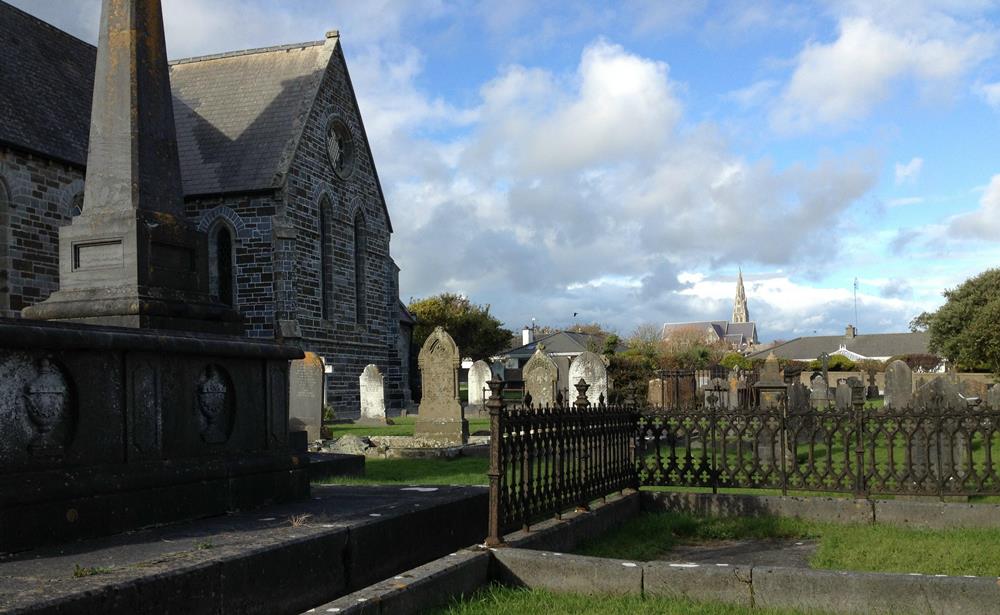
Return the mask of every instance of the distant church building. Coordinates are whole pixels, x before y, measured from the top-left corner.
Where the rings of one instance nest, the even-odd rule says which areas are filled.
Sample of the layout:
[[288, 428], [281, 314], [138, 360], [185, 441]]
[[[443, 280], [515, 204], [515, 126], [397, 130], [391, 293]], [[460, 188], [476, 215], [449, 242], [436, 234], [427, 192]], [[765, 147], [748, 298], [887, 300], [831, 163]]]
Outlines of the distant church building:
[[683, 330], [696, 330], [704, 332], [706, 341], [710, 343], [722, 342], [735, 351], [749, 353], [759, 344], [757, 333], [756, 324], [750, 320], [749, 310], [741, 271], [740, 269], [737, 285], [731, 321], [702, 321], [664, 324], [661, 337], [667, 340], [673, 333]]
[[[409, 401], [405, 370], [400, 329], [413, 326], [398, 298], [398, 269], [390, 254], [391, 222], [337, 32], [329, 32], [325, 40], [172, 61], [170, 71], [178, 145], [187, 217], [209, 237], [211, 294], [241, 312], [247, 336], [290, 339], [325, 358], [328, 373], [327, 400], [340, 411], [357, 411], [359, 374], [372, 362], [386, 375], [386, 401], [396, 408]], [[58, 289], [58, 230], [81, 211], [88, 146], [96, 48], [0, 0], [0, 316], [13, 317]]]

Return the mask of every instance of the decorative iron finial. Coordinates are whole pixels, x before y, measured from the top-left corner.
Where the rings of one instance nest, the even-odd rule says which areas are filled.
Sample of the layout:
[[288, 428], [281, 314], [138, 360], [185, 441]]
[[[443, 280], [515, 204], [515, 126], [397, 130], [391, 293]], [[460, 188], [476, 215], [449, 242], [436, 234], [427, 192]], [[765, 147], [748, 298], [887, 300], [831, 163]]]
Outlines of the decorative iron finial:
[[578, 396], [574, 404], [579, 408], [585, 408], [590, 405], [586, 394], [590, 386], [582, 377], [575, 386], [578, 392]]

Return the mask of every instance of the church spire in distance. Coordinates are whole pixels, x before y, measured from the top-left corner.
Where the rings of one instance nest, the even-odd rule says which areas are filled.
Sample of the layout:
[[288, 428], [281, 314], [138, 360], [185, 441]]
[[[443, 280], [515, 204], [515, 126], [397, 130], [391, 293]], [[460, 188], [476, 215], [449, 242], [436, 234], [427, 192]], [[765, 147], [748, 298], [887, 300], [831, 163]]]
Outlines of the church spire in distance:
[[734, 301], [733, 312], [731, 322], [736, 323], [745, 323], [750, 321], [748, 308], [741, 268], [740, 269], [737, 283], [736, 296]]

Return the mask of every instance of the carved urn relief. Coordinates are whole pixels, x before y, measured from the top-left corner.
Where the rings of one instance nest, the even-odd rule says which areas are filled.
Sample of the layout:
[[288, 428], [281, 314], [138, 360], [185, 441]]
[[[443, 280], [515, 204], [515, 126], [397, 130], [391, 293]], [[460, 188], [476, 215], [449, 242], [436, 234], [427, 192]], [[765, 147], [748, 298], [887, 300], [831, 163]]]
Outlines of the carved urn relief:
[[37, 433], [29, 445], [29, 452], [33, 455], [41, 457], [58, 457], [64, 453], [64, 439], [62, 435], [72, 409], [67, 381], [61, 370], [48, 359], [41, 359], [38, 364], [38, 375], [26, 386], [24, 394], [28, 416]]
[[233, 398], [233, 389], [230, 378], [223, 368], [215, 365], [209, 365], [204, 371], [200, 379], [197, 391], [197, 406], [200, 414], [202, 427], [201, 434], [203, 441], [210, 444], [219, 444], [228, 441], [232, 418]]

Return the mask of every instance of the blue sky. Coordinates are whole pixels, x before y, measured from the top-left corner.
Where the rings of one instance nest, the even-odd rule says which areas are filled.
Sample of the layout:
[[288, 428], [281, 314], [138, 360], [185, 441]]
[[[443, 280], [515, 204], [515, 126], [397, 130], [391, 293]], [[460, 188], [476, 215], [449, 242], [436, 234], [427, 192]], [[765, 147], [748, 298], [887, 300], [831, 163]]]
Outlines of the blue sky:
[[[447, 291], [462, 292], [491, 309], [513, 329], [535, 320], [552, 325], [597, 321], [626, 334], [639, 324], [729, 317], [738, 267], [745, 273], [751, 313], [765, 340], [839, 331], [854, 319], [853, 280], [859, 278], [858, 325], [862, 332], [901, 331], [915, 314], [940, 305], [942, 290], [1000, 262], [1000, 3], [975, 0], [786, 3], [782, 2], [632, 1], [610, 3], [395, 1], [164, 0], [171, 57], [320, 39], [326, 29], [339, 29], [395, 226], [391, 252], [401, 268], [402, 300]], [[96, 38], [99, 0], [13, 0], [15, 4], [91, 42]]]

